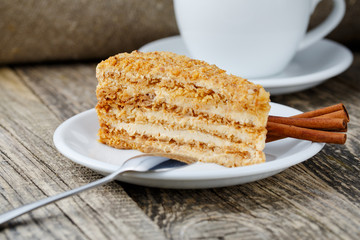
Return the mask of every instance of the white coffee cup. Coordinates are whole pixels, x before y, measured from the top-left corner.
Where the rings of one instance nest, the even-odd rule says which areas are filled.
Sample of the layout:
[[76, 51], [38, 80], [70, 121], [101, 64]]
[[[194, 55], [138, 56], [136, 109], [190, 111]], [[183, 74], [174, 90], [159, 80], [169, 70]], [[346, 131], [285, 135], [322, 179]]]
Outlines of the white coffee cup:
[[174, 5], [177, 23], [183, 40], [192, 57], [198, 59], [204, 60], [226, 70], [232, 74], [248, 78], [256, 78], [267, 77], [281, 72], [287, 65], [298, 51], [307, 47], [323, 38], [338, 25], [345, 13], [345, 5], [344, 0], [333, 0], [333, 9], [329, 16], [317, 27], [306, 33], [311, 13], [320, 0], [174, 0]]

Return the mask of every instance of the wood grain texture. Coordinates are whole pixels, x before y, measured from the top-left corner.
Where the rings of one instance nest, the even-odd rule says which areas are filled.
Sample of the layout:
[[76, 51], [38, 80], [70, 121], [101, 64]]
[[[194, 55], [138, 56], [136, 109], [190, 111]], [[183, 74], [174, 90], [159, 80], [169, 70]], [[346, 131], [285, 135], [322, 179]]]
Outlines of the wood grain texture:
[[[359, 142], [360, 134], [360, 87], [358, 83], [360, 72], [360, 54], [355, 54], [355, 61], [349, 70], [317, 87], [298, 93], [272, 97], [272, 101], [307, 111], [341, 102], [347, 106], [350, 116], [348, 139], [345, 145], [328, 145], [317, 155], [301, 164], [290, 168], [272, 177], [253, 183], [224, 188], [197, 190], [175, 190], [151, 188], [116, 182], [81, 194], [37, 210], [12, 221], [10, 225], [0, 231], [0, 239], [358, 239], [360, 235], [360, 156]], [[66, 119], [95, 105], [95, 64], [78, 64], [26, 65], [12, 68], [4, 67], [0, 69], [0, 213], [17, 206], [85, 184], [100, 177], [91, 170], [73, 163], [59, 154], [52, 144], [52, 135], [57, 126]]]
[[[94, 93], [94, 76], [90, 73], [86, 78], [86, 71], [89, 67], [84, 68], [85, 74], [75, 66], [70, 68], [62, 69], [62, 66], [44, 67], [24, 67], [21, 71], [4, 68], [0, 69], [1, 86], [0, 93], [1, 122], [0, 127], [0, 154], [1, 158], [0, 179], [1, 192], [0, 211], [3, 212], [26, 203], [67, 190], [71, 189], [99, 178], [98, 174], [77, 165], [60, 155], [54, 148], [52, 141], [52, 136], [55, 129], [62, 121], [75, 113], [93, 106], [94, 101], [86, 98]], [[159, 229], [137, 206], [127, 195], [117, 183], [112, 183], [105, 187], [85, 192], [77, 196], [63, 200], [47, 207], [35, 211], [29, 215], [25, 215], [13, 221], [8, 228], [4, 229], [0, 234], [6, 239], [13, 239], [18, 237], [22, 239], [110, 239], [116, 237], [130, 239], [149, 239], [147, 238], [163, 239], [163, 235]], [[85, 87], [92, 88], [91, 94]]]

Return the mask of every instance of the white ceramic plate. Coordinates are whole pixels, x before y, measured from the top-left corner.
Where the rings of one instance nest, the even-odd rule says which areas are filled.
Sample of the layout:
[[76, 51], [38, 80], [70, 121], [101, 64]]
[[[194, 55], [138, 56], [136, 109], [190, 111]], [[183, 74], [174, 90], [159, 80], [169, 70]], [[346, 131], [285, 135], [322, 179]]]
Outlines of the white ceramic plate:
[[[353, 55], [347, 48], [342, 45], [330, 40], [323, 39], [301, 51], [299, 51], [283, 72], [277, 75], [266, 78], [258, 79], [248, 79], [255, 83], [260, 84], [273, 95], [285, 94], [300, 91], [319, 85], [328, 79], [341, 73], [349, 67], [353, 60]], [[139, 51], [147, 52], [154, 51], [168, 51], [192, 57], [186, 48], [180, 36], [174, 36], [172, 37], [164, 38], [147, 44], [140, 48]]]
[[[208, 188], [228, 186], [247, 183], [262, 179], [278, 173], [292, 166], [310, 158], [316, 154], [323, 148], [324, 144], [292, 139], [285, 139], [278, 141], [266, 144], [265, 151], [267, 159], [265, 163], [249, 166], [233, 168], [227, 168], [214, 164], [198, 163], [181, 168], [166, 172], [152, 173], [128, 173], [119, 177], [118, 180], [130, 183], [147, 186], [165, 188]], [[112, 148], [97, 141], [98, 138], [97, 133], [99, 126], [95, 110], [92, 109], [81, 113], [67, 120], [56, 129], [53, 140], [56, 147], [62, 154], [78, 164], [88, 167], [101, 174], [106, 175], [116, 170], [123, 161], [132, 156], [139, 154], [140, 152], [132, 150], [121, 150]], [[298, 110], [279, 104], [271, 103], [271, 114], [279, 116], [288, 116], [300, 113]]]

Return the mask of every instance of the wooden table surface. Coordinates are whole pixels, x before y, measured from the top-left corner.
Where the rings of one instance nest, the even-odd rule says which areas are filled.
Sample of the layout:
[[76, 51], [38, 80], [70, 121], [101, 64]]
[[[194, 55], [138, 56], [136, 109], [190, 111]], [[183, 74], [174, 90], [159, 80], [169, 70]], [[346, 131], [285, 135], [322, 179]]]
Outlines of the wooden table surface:
[[[327, 144], [322, 151], [310, 159], [270, 178], [247, 184], [221, 188], [196, 190], [176, 190], [151, 188], [116, 182], [77, 195], [39, 209], [15, 219], [0, 230], [0, 239], [360, 239], [360, 180], [359, 176], [360, 100], [360, 54], [356, 53], [351, 67], [345, 72], [312, 89], [297, 93], [272, 97], [272, 101], [307, 111], [342, 102], [349, 109], [351, 121], [349, 125], [348, 139], [345, 145], [335, 145]], [[95, 63], [65, 63], [61, 64], [2, 66], [0, 72], [0, 213], [27, 203], [84, 185], [101, 177], [100, 175], [87, 168], [74, 163], [62, 155], [55, 149], [52, 139], [54, 131], [58, 125], [70, 117], [83, 111], [94, 107], [96, 103], [95, 90], [97, 82], [95, 75]]]

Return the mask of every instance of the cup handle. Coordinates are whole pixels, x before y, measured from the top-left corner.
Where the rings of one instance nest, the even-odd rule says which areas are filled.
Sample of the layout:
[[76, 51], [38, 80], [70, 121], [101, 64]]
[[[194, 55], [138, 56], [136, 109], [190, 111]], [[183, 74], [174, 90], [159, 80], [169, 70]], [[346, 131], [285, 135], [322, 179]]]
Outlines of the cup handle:
[[339, 24], [343, 17], [345, 13], [345, 4], [344, 0], [332, 0], [333, 2], [333, 7], [332, 11], [326, 19], [319, 25], [307, 33], [301, 43], [298, 50], [302, 50], [302, 49], [306, 48], [319, 40], [323, 38], [329, 33]]

